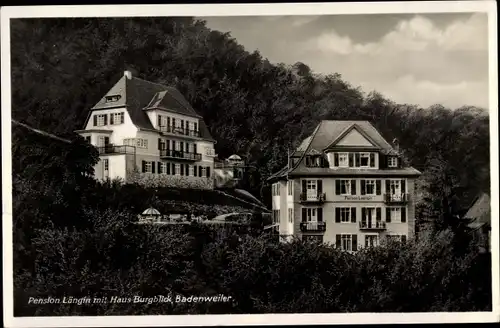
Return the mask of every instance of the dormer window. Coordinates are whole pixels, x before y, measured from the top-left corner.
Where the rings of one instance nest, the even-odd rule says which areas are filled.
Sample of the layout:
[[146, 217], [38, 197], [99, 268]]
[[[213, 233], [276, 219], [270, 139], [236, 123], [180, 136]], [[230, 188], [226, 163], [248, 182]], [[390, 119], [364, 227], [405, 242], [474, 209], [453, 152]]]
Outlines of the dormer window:
[[121, 99], [121, 96], [119, 95], [110, 95], [112, 96], [107, 96], [105, 97], [106, 103], [109, 103], [116, 102]]
[[323, 161], [321, 156], [306, 156], [306, 166], [309, 167], [322, 167], [323, 165]]
[[388, 158], [388, 167], [393, 168], [397, 167], [398, 165], [398, 161], [397, 157], [393, 156], [392, 156]]

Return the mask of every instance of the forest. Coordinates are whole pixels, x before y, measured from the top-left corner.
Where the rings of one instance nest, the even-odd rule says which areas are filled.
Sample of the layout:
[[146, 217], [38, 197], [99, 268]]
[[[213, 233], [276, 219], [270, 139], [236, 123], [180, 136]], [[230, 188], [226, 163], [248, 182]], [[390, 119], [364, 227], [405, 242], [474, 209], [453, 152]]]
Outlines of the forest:
[[[413, 104], [397, 104], [375, 91], [366, 92], [344, 81], [339, 74], [317, 75], [304, 62], [291, 65], [270, 63], [259, 52], [249, 52], [227, 33], [210, 30], [204, 22], [191, 17], [155, 18], [11, 19], [12, 118], [36, 128], [69, 139], [70, 143], [55, 142], [14, 125], [12, 138], [13, 186], [15, 315], [222, 313], [404, 311], [446, 311], [487, 310], [491, 308], [491, 285], [490, 259], [476, 253], [457, 219], [479, 192], [489, 192], [489, 109], [472, 107], [446, 108], [439, 104], [426, 108]], [[430, 240], [412, 240], [404, 245], [388, 245], [354, 255], [344, 254], [327, 245], [312, 245], [296, 241], [290, 244], [277, 244], [263, 236], [245, 236], [241, 238], [213, 239], [206, 229], [194, 226], [186, 231], [160, 231], [154, 227], [138, 230], [129, 223], [138, 210], [126, 205], [137, 195], [152, 196], [147, 191], [131, 190], [128, 197], [114, 185], [101, 185], [92, 179], [92, 167], [98, 159], [97, 153], [72, 132], [81, 128], [89, 110], [126, 69], [139, 77], [177, 87], [205, 119], [212, 135], [217, 140], [216, 151], [222, 158], [237, 153], [255, 168], [241, 186], [268, 204], [271, 197], [265, 179], [285, 165], [288, 150], [294, 148], [324, 119], [370, 120], [387, 140], [398, 139], [406, 162], [424, 173], [418, 181], [417, 219], [433, 219], [435, 231]], [[165, 289], [169, 292], [203, 295], [225, 293], [237, 299], [237, 303], [193, 306], [141, 306], [104, 304], [96, 307], [57, 306], [33, 307], [26, 304], [28, 296], [47, 295], [95, 295], [124, 296], [133, 293], [148, 296]], [[421, 302], [410, 301], [417, 295]]]

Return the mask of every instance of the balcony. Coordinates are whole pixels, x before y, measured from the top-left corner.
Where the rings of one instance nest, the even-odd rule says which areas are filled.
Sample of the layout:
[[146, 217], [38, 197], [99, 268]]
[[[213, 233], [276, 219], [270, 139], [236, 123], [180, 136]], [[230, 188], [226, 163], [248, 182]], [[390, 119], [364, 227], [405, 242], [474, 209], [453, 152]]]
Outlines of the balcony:
[[365, 222], [361, 221], [360, 220], [359, 225], [360, 230], [380, 231], [386, 230], [386, 222], [381, 221], [369, 222]]
[[301, 193], [300, 196], [300, 202], [305, 203], [322, 203], [324, 202], [326, 198], [326, 194], [324, 193], [309, 194], [307, 193]]
[[303, 232], [324, 232], [326, 229], [326, 222], [301, 222], [300, 225], [300, 230]]
[[96, 147], [98, 151], [99, 155], [108, 154], [134, 154], [135, 152], [135, 148], [134, 146], [124, 145], [118, 145], [120, 146], [112, 145], [107, 145], [100, 147]]
[[409, 198], [407, 193], [402, 193], [398, 194], [386, 194], [384, 195], [384, 199], [385, 203], [390, 204], [403, 204], [407, 203]]
[[175, 150], [170, 150], [166, 149], [168, 150], [160, 150], [160, 158], [181, 159], [181, 160], [194, 161], [200, 161], [202, 156], [198, 153], [194, 153], [186, 152]]
[[200, 132], [196, 130], [192, 130], [185, 128], [169, 126], [159, 126], [158, 129], [160, 132], [165, 133], [180, 135], [182, 135], [192, 137], [200, 137]]

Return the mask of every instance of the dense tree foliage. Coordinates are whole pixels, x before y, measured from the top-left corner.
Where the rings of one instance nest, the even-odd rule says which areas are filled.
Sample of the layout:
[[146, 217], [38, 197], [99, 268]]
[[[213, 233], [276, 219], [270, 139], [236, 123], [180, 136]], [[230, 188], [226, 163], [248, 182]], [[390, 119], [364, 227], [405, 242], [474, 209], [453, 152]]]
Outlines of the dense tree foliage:
[[[469, 107], [450, 109], [437, 105], [429, 108], [393, 103], [376, 92], [367, 94], [343, 81], [340, 75], [316, 75], [303, 62], [293, 65], [271, 64], [257, 52], [249, 53], [228, 34], [208, 29], [202, 21], [185, 18], [25, 19], [11, 21], [12, 95], [13, 117], [32, 126], [68, 138], [68, 143], [35, 135], [20, 127], [13, 127], [13, 186], [15, 315], [218, 313], [375, 311], [431, 311], [486, 310], [491, 307], [489, 256], [478, 255], [463, 235], [464, 229], [455, 219], [479, 191], [489, 191], [489, 118], [485, 110]], [[97, 158], [96, 151], [70, 132], [81, 127], [89, 110], [120, 77], [126, 68], [142, 78], [176, 86], [203, 116], [217, 142], [216, 150], [223, 158], [237, 152], [255, 169], [242, 186], [267, 201], [271, 199], [263, 185], [266, 177], [286, 164], [287, 150], [296, 146], [323, 119], [370, 120], [388, 140], [398, 138], [406, 161], [424, 173], [418, 184], [418, 217], [433, 217], [440, 232], [418, 241], [412, 240], [403, 246], [393, 244], [353, 255], [340, 252], [329, 246], [303, 243], [278, 244], [266, 237], [246, 236], [239, 238], [215, 239], [204, 229], [194, 226], [186, 231], [132, 225], [138, 212], [152, 204], [164, 211], [184, 209], [190, 212], [215, 214], [254, 209], [237, 200], [233, 202], [216, 193], [150, 189], [116, 184], [99, 184], [90, 177]], [[222, 293], [233, 297], [234, 302], [205, 304], [101, 304], [97, 306], [27, 306], [29, 296], [151, 296], [170, 293], [204, 295]], [[253, 225], [258, 229], [263, 223], [258, 220]]]

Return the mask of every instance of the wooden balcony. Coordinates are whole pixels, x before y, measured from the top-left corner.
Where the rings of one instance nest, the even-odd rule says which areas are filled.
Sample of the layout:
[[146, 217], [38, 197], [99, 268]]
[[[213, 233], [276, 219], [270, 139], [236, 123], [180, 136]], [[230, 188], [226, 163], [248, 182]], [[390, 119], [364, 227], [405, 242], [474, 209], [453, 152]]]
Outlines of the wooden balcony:
[[195, 153], [185, 152], [176, 150], [172, 150], [166, 149], [168, 150], [160, 150], [160, 158], [164, 159], [168, 158], [171, 159], [176, 159], [190, 161], [200, 161], [202, 157], [200, 153]]
[[171, 134], [182, 135], [190, 137], [200, 137], [200, 132], [197, 130], [192, 130], [185, 128], [169, 126], [159, 126], [158, 129], [160, 132], [165, 133]]
[[324, 193], [318, 193], [313, 195], [305, 193], [301, 193], [300, 196], [300, 202], [303, 203], [321, 203], [325, 202], [326, 198], [326, 194]]
[[407, 203], [409, 199], [409, 195], [406, 193], [402, 193], [398, 194], [385, 194], [384, 196], [384, 200], [386, 204], [405, 204]]
[[369, 222], [365, 222], [361, 221], [360, 220], [359, 225], [360, 230], [371, 231], [383, 231], [387, 229], [386, 226], [386, 222], [381, 221]]
[[301, 222], [300, 225], [300, 230], [303, 232], [324, 232], [326, 229], [326, 222]]
[[110, 144], [105, 146], [100, 147], [96, 147], [98, 151], [99, 155], [110, 154], [133, 154], [137, 151], [136, 150], [134, 146], [124, 145], [114, 145]]

